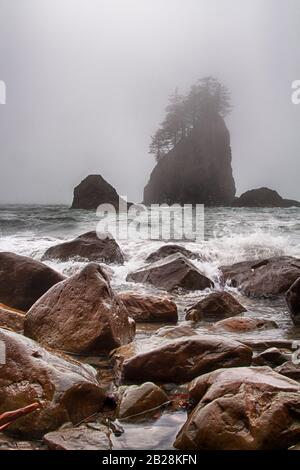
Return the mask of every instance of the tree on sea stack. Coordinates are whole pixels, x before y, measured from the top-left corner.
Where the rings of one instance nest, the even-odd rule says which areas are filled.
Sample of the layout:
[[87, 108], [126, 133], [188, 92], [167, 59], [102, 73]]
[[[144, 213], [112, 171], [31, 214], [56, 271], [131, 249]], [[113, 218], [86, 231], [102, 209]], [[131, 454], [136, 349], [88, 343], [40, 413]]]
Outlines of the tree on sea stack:
[[209, 76], [198, 80], [191, 88], [187, 95], [182, 95], [178, 93], [178, 88], [169, 98], [169, 103], [166, 108], [166, 115], [164, 120], [157, 131], [151, 138], [149, 153], [154, 154], [157, 161], [171, 150], [194, 129], [198, 126], [205, 117], [213, 115], [219, 115], [223, 117], [229, 114], [232, 108], [230, 102], [230, 91], [214, 77]]

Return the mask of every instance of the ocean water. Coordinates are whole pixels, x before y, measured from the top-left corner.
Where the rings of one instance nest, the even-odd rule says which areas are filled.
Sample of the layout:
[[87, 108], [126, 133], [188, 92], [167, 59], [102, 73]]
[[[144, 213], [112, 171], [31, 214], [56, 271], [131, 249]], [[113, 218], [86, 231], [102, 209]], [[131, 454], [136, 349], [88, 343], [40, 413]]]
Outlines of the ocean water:
[[[204, 223], [204, 241], [178, 243], [201, 254], [201, 261], [194, 261], [198, 268], [215, 282], [217, 289], [219, 285], [219, 267], [241, 261], [265, 258], [272, 256], [287, 255], [300, 257], [300, 208], [268, 209], [220, 208], [205, 208]], [[60, 205], [45, 206], [33, 205], [0, 206], [0, 251], [10, 251], [40, 260], [46, 249], [60, 242], [71, 239], [87, 231], [96, 229], [99, 219], [93, 211], [71, 210], [66, 206]], [[118, 241], [127, 258], [124, 266], [111, 266], [114, 273], [112, 281], [113, 286], [117, 291], [130, 290], [153, 293], [159, 291], [153, 287], [125, 282], [127, 274], [143, 265], [147, 256], [166, 242], [160, 241], [128, 239]], [[298, 331], [293, 326], [283, 299], [271, 300], [248, 299], [240, 295], [238, 291], [229, 288], [249, 310], [249, 315], [271, 318], [278, 322], [281, 331], [272, 330], [259, 333], [268, 336], [298, 337]], [[207, 294], [207, 292], [192, 292], [173, 296], [179, 307], [180, 320], [184, 320], [184, 309], [195, 301]], [[66, 275], [70, 275], [78, 271], [86, 263], [72, 260], [67, 262], [46, 262], [52, 267]], [[151, 325], [140, 328], [141, 335], [151, 331]]]
[[[203, 241], [195, 242], [179, 243], [201, 255], [201, 261], [193, 261], [203, 273], [214, 280], [216, 289], [220, 288], [220, 266], [246, 260], [254, 260], [273, 256], [286, 255], [300, 257], [300, 208], [274, 209], [205, 208], [204, 229], [205, 236]], [[60, 242], [71, 239], [87, 231], [96, 229], [99, 220], [95, 213], [86, 211], [72, 210], [65, 206], [12, 205], [0, 207], [0, 250], [13, 252], [40, 260], [46, 249]], [[119, 437], [114, 437], [113, 446], [117, 449], [170, 449], [177, 433], [186, 419], [186, 411], [171, 412], [166, 409], [159, 418], [136, 424], [119, 423], [125, 432]], [[280, 328], [261, 331], [248, 332], [239, 334], [238, 340], [300, 339], [300, 327], [296, 328], [292, 322], [284, 298], [270, 300], [262, 299], [250, 299], [243, 296], [236, 289], [225, 287], [247, 308], [249, 316], [275, 320]], [[116, 291], [129, 290], [148, 293], [161, 293], [158, 289], [150, 286], [126, 282], [127, 274], [143, 265], [147, 256], [166, 242], [160, 241], [118, 240], [126, 258], [124, 266], [110, 266], [113, 271], [112, 285]], [[184, 321], [184, 309], [210, 292], [195, 292], [172, 294], [173, 300], [177, 303], [179, 310], [179, 323]], [[151, 335], [164, 325], [146, 324], [137, 324], [136, 343], [141, 344], [151, 342]], [[77, 260], [71, 260], [67, 262], [46, 262], [52, 267], [66, 275], [71, 275], [81, 269], [85, 263]], [[200, 332], [210, 332], [209, 324], [199, 323], [195, 329]], [[223, 332], [222, 334], [236, 337], [236, 334]]]

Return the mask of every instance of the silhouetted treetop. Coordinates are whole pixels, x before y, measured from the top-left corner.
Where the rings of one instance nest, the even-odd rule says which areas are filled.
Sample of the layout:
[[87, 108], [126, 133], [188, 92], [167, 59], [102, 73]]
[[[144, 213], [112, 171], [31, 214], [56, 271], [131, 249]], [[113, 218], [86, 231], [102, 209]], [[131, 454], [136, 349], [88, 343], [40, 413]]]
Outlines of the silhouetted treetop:
[[190, 133], [192, 129], [201, 124], [201, 120], [214, 115], [219, 115], [224, 117], [230, 113], [232, 109], [230, 101], [230, 91], [214, 77], [209, 76], [198, 80], [191, 88], [187, 95], [182, 95], [178, 93], [178, 88], [169, 98], [169, 102], [166, 108], [166, 115], [164, 120], [157, 131], [151, 138], [149, 153], [154, 154], [157, 160], [158, 160], [176, 146], [179, 141]]

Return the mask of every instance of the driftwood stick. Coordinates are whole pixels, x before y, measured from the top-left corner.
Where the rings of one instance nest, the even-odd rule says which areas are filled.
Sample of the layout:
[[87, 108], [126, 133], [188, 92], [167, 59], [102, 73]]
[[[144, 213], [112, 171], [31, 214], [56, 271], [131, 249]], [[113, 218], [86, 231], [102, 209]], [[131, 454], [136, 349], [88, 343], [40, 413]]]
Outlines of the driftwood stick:
[[36, 402], [25, 407], [20, 409], [8, 412], [3, 413], [0, 417], [0, 432], [4, 431], [8, 426], [12, 424], [15, 420], [19, 418], [35, 411], [39, 408], [40, 408], [40, 404]]

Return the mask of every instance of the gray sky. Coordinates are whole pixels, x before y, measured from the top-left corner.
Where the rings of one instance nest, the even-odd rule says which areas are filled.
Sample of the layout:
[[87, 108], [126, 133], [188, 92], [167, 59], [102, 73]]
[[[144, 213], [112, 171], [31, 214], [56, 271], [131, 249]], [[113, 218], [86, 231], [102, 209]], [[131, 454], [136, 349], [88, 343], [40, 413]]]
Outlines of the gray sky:
[[226, 120], [231, 133], [234, 171], [238, 192], [264, 185], [276, 189], [284, 196], [300, 200], [299, 167], [300, 139], [300, 106], [291, 104], [291, 82], [300, 78], [300, 0], [0, 0], [0, 78], [7, 84], [7, 105], [0, 105], [0, 202], [71, 203], [73, 187], [89, 173], [99, 173], [131, 200], [140, 200], [154, 162], [148, 151], [149, 139], [163, 117], [168, 95], [177, 87], [184, 92], [198, 77], [214, 74], [232, 90], [234, 113]]

